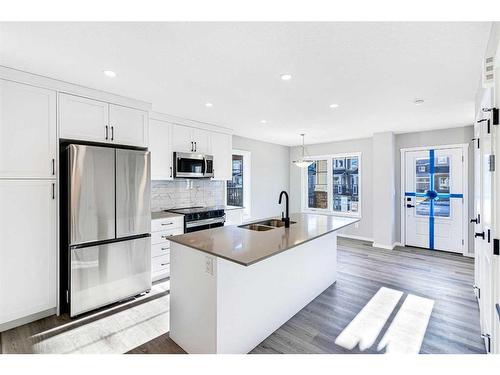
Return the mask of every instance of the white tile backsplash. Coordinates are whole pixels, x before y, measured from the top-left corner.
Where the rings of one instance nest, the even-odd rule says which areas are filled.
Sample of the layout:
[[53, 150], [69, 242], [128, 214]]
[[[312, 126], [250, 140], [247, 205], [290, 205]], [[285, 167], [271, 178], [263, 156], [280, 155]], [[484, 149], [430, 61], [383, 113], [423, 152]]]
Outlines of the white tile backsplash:
[[151, 208], [153, 212], [174, 208], [184, 207], [205, 206], [224, 205], [224, 181], [198, 180], [181, 179], [183, 180], [163, 181], [152, 181], [151, 202]]

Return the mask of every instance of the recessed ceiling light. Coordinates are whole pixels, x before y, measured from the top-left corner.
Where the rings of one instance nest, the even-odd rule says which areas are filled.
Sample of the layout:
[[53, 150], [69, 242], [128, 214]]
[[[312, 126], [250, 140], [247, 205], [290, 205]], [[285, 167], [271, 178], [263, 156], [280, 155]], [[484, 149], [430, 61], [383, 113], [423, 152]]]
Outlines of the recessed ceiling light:
[[414, 102], [415, 105], [420, 105], [424, 104], [424, 100], [422, 99], [415, 99]]
[[267, 120], [261, 120], [260, 123], [262, 124], [266, 124], [267, 122]]
[[206, 101], [205, 106], [209, 108], [213, 107], [213, 104], [209, 102], [207, 102]]
[[331, 108], [335, 108], [339, 107], [339, 104], [333, 103], [334, 104], [330, 104], [329, 107]]
[[282, 74], [280, 77], [282, 80], [287, 81], [291, 79], [292, 77], [292, 75], [290, 74]]
[[105, 70], [103, 71], [104, 75], [105, 75], [110, 78], [115, 78], [117, 74], [113, 71], [109, 70]]

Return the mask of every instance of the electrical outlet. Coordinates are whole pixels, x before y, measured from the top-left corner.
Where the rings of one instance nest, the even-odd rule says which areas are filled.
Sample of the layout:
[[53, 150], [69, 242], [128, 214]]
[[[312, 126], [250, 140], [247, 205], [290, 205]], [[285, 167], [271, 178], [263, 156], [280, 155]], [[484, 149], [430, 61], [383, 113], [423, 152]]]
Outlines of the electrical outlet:
[[213, 275], [214, 268], [213, 259], [212, 257], [206, 256], [205, 267], [205, 272], [208, 274]]
[[355, 228], [359, 228], [359, 222], [357, 222], [354, 224]]

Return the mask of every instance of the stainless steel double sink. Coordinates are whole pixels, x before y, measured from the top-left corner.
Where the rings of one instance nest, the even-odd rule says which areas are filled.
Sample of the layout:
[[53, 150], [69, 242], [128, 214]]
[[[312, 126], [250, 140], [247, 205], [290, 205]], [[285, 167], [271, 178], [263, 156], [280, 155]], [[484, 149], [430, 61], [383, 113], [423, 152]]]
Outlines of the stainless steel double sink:
[[[266, 231], [286, 226], [284, 222], [278, 219], [269, 219], [271, 220], [266, 220], [249, 224], [241, 225], [238, 227], [245, 229], [257, 231]], [[295, 224], [296, 222], [294, 221], [290, 221], [290, 224]]]

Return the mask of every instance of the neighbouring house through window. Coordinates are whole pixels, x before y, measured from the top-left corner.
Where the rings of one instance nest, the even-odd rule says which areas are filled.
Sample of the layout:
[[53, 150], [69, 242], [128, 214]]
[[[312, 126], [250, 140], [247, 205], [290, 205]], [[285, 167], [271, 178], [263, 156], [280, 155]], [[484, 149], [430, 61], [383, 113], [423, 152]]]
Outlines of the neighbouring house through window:
[[239, 150], [233, 150], [232, 159], [232, 179], [226, 182], [226, 205], [244, 207], [243, 220], [249, 220], [251, 211], [250, 203], [251, 191], [250, 181], [251, 175], [251, 154], [249, 151]]
[[361, 211], [360, 188], [361, 174], [360, 170], [361, 160], [361, 153], [354, 153], [352, 154], [330, 155], [319, 157], [312, 157], [308, 159], [314, 162], [303, 173], [303, 193], [302, 206], [304, 211], [322, 211], [326, 213], [332, 213], [353, 216], [360, 216]]

